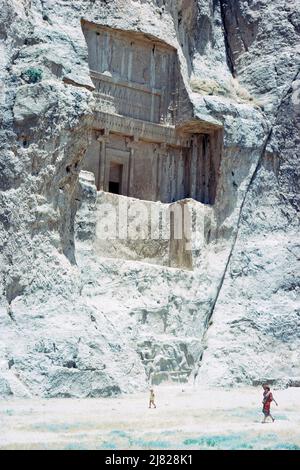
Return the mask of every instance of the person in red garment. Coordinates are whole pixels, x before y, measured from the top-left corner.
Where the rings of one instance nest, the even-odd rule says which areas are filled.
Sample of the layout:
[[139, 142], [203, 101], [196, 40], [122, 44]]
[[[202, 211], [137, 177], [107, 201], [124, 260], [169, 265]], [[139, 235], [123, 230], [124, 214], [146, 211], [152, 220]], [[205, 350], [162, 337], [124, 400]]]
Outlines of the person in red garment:
[[271, 414], [270, 411], [270, 406], [272, 401], [274, 401], [277, 407], [278, 405], [278, 404], [274, 398], [269, 386], [267, 385], [262, 385], [262, 386], [264, 390], [263, 395], [263, 399], [262, 404], [263, 402], [263, 407], [262, 411], [264, 415], [264, 418], [262, 422], [263, 424], [266, 423], [267, 418], [270, 417], [274, 423], [275, 420]]

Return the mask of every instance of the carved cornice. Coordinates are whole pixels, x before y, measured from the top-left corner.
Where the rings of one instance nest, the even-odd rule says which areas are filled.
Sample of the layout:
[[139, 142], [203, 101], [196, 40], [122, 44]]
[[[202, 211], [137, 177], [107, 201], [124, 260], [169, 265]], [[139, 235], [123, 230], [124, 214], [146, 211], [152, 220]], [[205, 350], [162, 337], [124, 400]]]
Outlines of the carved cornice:
[[130, 137], [135, 137], [135, 142], [138, 138], [140, 140], [157, 143], [165, 143], [169, 145], [181, 147], [183, 142], [179, 135], [177, 134], [174, 126], [165, 126], [136, 119], [108, 113], [97, 111], [95, 112], [94, 127], [96, 129], [108, 129], [110, 133], [115, 133]]

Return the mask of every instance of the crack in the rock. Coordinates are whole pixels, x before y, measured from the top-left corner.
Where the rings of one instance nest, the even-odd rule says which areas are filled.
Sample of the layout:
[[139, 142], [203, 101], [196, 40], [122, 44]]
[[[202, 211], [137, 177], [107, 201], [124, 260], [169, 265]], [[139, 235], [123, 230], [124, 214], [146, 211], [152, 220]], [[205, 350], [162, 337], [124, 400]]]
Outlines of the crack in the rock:
[[232, 256], [236, 243], [238, 237], [243, 210], [247, 197], [248, 193], [257, 174], [260, 168], [265, 154], [266, 148], [270, 140], [273, 130], [273, 126], [267, 135], [266, 140], [254, 171], [252, 175], [249, 183], [245, 192], [244, 197], [240, 206], [238, 219], [237, 222], [237, 227], [233, 237], [233, 241], [227, 260], [222, 277], [217, 290], [217, 293], [213, 302], [211, 310], [206, 320], [205, 326], [206, 330], [204, 337], [205, 337], [210, 325], [209, 324], [212, 318], [219, 296], [225, 279]]
[[243, 45], [245, 52], [247, 52], [249, 51], [249, 47], [244, 38], [243, 31], [243, 27], [240, 22], [239, 19], [239, 17], [237, 13], [237, 9], [235, 7], [234, 9], [234, 13], [236, 20], [237, 27], [239, 34], [240, 39]]
[[9, 303], [7, 309], [7, 313], [10, 318], [13, 322], [17, 322], [16, 321], [13, 314], [11, 303]]
[[278, 121], [278, 116], [282, 105], [284, 101], [292, 90], [292, 84], [297, 78], [300, 71], [299, 69], [292, 80], [291, 79], [290, 85], [287, 91], [281, 99], [276, 111], [275, 116], [275, 120], [266, 138], [261, 154], [259, 158], [255, 169], [252, 175], [244, 195], [244, 197], [240, 206], [236, 229], [233, 239], [232, 245], [228, 257], [221, 280], [218, 287], [217, 293], [213, 302], [212, 307], [210, 313], [207, 317], [205, 324], [205, 328], [206, 330], [203, 337], [203, 341], [205, 344], [205, 339], [218, 301], [220, 293], [221, 292], [228, 269], [236, 244], [240, 228], [240, 226], [244, 205], [245, 205], [248, 193], [256, 177], [258, 172], [261, 167], [263, 160], [265, 156], [267, 146], [272, 136], [273, 130], [275, 126]]
[[225, 15], [226, 17], [225, 8], [226, 10], [226, 5], [224, 2], [224, 0], [220, 0], [220, 6], [221, 16], [224, 32], [224, 38], [226, 53], [227, 63], [230, 70], [234, 78], [235, 76], [236, 78], [236, 73], [234, 63], [233, 53], [232, 52], [228, 36], [229, 36], [226, 24], [226, 20]]

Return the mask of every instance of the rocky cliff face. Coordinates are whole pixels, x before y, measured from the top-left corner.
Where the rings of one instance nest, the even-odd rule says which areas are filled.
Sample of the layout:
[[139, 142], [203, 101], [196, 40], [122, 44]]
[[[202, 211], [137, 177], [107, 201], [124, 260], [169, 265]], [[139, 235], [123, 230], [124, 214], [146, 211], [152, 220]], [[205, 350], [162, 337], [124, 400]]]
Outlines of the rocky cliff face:
[[[298, 233], [299, 185], [298, 171], [300, 94], [299, 5], [290, 1], [160, 0], [103, 1], [1, 0], [0, 5], [0, 388], [0, 394], [59, 396], [105, 396], [144, 387], [151, 372], [160, 380], [172, 375], [177, 379], [197, 376], [198, 384], [229, 385], [267, 380], [283, 385], [300, 384], [300, 321], [297, 300], [299, 285], [296, 265], [300, 253]], [[91, 249], [88, 232], [93, 226], [95, 187], [78, 183], [79, 169], [88, 145], [94, 106], [93, 87], [89, 74], [87, 47], [81, 25], [82, 20], [126, 30], [146, 32], [177, 48], [184, 85], [193, 105], [195, 117], [222, 125], [224, 130], [224, 148], [208, 246], [199, 256], [198, 267], [192, 273], [139, 263], [97, 258]]]
[[300, 328], [297, 301], [299, 294], [299, 274], [297, 267], [299, 252], [298, 224], [299, 198], [299, 166], [297, 162], [299, 151], [299, 7], [293, 2], [225, 2], [221, 4], [228, 59], [232, 72], [260, 104], [269, 128], [262, 152], [249, 184], [242, 203], [231, 253], [222, 286], [212, 313], [212, 326], [207, 330], [206, 349], [203, 359], [200, 377], [212, 383], [255, 380], [257, 382], [264, 377], [270, 381], [299, 385], [299, 354], [298, 349]]

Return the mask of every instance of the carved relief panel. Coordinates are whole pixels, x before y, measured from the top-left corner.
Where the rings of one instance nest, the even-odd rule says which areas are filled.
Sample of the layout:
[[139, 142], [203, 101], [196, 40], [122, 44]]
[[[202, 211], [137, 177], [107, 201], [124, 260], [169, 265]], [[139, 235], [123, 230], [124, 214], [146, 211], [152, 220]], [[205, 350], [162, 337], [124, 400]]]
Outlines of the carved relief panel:
[[139, 33], [127, 32], [89, 24], [85, 24], [83, 28], [88, 45], [90, 70], [96, 89], [96, 97], [100, 109], [105, 109], [109, 112], [152, 122], [174, 124], [174, 107], [176, 109], [178, 73], [177, 53], [175, 49], [161, 42], [150, 39]]

